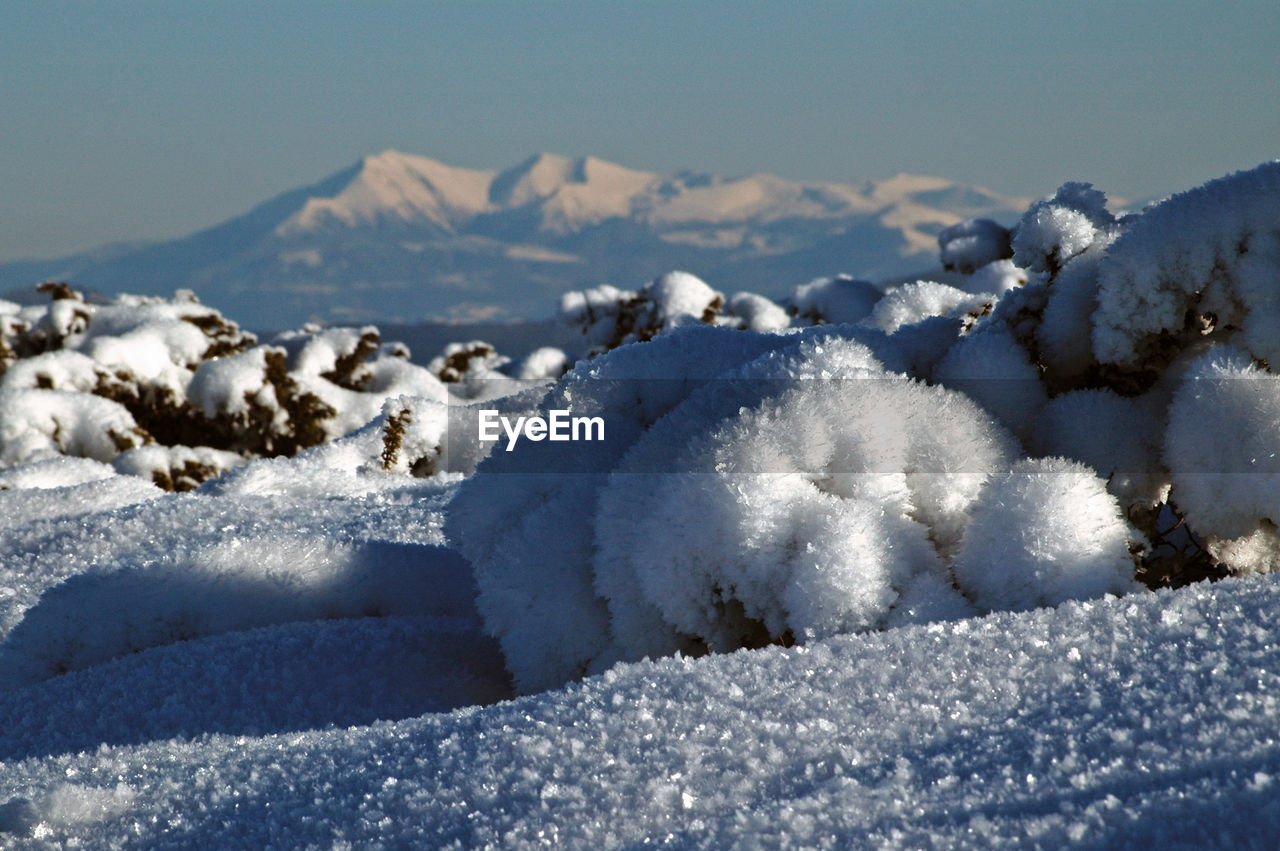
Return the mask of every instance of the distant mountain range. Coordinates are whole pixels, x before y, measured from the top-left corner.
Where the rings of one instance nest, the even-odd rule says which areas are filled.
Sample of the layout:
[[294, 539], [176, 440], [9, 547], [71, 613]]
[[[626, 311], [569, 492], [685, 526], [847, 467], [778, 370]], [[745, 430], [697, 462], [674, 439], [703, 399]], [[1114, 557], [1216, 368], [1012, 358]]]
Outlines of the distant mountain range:
[[967, 217], [986, 216], [1011, 224], [1029, 202], [937, 178], [906, 175], [856, 185], [794, 182], [763, 174], [734, 179], [688, 172], [664, 175], [634, 170], [592, 157], [574, 159], [543, 153], [503, 171], [455, 168], [424, 157], [389, 151], [370, 156], [312, 186], [288, 192], [222, 224], [174, 241], [113, 246], [53, 260], [0, 264], [0, 292], [53, 278], [98, 291], [167, 295], [186, 287], [243, 324], [260, 329], [294, 327], [308, 320], [336, 323], [549, 316], [563, 291], [607, 282], [629, 289], [673, 268], [693, 272], [728, 294], [744, 289], [778, 297], [811, 278], [843, 272], [879, 280], [936, 266], [938, 230]]

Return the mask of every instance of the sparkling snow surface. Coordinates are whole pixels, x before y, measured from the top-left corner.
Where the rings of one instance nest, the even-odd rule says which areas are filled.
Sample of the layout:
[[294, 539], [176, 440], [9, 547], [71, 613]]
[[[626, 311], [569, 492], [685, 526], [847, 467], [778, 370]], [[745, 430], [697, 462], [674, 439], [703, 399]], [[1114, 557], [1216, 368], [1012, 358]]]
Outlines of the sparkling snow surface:
[[[830, 639], [804, 647], [626, 665], [567, 688], [482, 708], [423, 714], [501, 695], [498, 658], [462, 619], [384, 618], [283, 625], [167, 646], [6, 693], [0, 706], [0, 829], [5, 840], [141, 847], [255, 847], [308, 844], [625, 846], [650, 841], [680, 847], [743, 845], [981, 846], [999, 839], [1054, 847], [1067, 842], [1146, 845], [1261, 844], [1280, 833], [1278, 710], [1280, 647], [1272, 613], [1280, 603], [1280, 585], [1266, 577], [1166, 592]], [[406, 519], [401, 505], [292, 506], [289, 536], [312, 530], [384, 529]], [[262, 506], [231, 505], [232, 515]], [[195, 529], [193, 544], [215, 533]]]

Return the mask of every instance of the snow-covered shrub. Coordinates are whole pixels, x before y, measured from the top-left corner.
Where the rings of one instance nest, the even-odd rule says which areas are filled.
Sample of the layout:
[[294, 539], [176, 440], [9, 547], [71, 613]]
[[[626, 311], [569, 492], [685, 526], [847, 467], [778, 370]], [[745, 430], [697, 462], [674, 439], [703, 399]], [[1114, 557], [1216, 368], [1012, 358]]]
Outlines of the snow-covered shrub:
[[1029, 282], [1028, 271], [1017, 266], [1009, 259], [995, 261], [977, 269], [973, 273], [954, 283], [957, 287], [973, 293], [990, 293], [1000, 297], [1008, 291], [1023, 286]]
[[492, 410], [511, 421], [538, 413], [538, 404], [548, 391], [546, 383], [529, 383], [525, 390], [473, 405], [451, 405], [420, 397], [402, 396], [389, 399], [384, 404], [381, 415], [370, 422], [369, 427], [379, 429], [381, 434], [380, 466], [382, 470], [421, 477], [442, 473], [470, 475], [479, 463], [493, 448], [495, 444], [480, 440], [478, 432], [478, 410]]
[[302, 448], [319, 444], [333, 436], [323, 423], [335, 417], [338, 411], [314, 393], [302, 389], [287, 370], [285, 350], [275, 347], [259, 346], [238, 354], [205, 362], [194, 372], [188, 391], [193, 407], [212, 425], [213, 445], [253, 455], [292, 455]]
[[[596, 510], [596, 587], [609, 601], [617, 653], [632, 659], [664, 650], [659, 642], [724, 650], [770, 642], [802, 641], [888, 624], [904, 594], [926, 574], [945, 586], [944, 553], [948, 555], [969, 504], [988, 472], [1007, 464], [1011, 443], [1006, 433], [961, 396], [882, 371], [868, 349], [855, 342], [834, 338], [761, 357], [744, 386], [714, 384], [696, 394], [648, 431], [612, 476]], [[962, 599], [935, 592], [931, 611], [916, 597], [914, 618], [965, 609]], [[735, 403], [752, 397], [759, 401], [735, 411]], [[702, 416], [712, 424], [690, 436]], [[686, 448], [672, 458], [673, 445]], [[793, 377], [780, 378], [788, 365]]]
[[724, 304], [724, 297], [694, 275], [678, 270], [660, 276], [637, 291], [620, 290], [607, 284], [583, 291], [568, 292], [562, 297], [558, 313], [560, 322], [582, 335], [588, 356], [593, 356], [632, 342], [643, 341], [682, 325], [715, 322]]
[[840, 275], [833, 277], [817, 278], [796, 288], [788, 304], [788, 311], [800, 324], [849, 324], [861, 321], [868, 316], [884, 294], [881, 289], [868, 281], [856, 279], [848, 275]]
[[594, 533], [589, 519], [595, 512], [598, 490], [624, 454], [645, 431], [698, 388], [763, 353], [792, 343], [786, 336], [753, 334], [699, 324], [656, 337], [644, 346], [622, 346], [592, 360], [580, 362], [543, 399], [537, 409], [544, 415], [554, 409], [572, 410], [574, 416], [603, 417], [606, 440], [574, 443], [522, 442], [514, 450], [489, 453], [452, 502], [445, 526], [449, 541], [473, 563], [480, 592], [477, 603], [489, 632], [499, 639], [519, 687], [527, 691], [552, 687], [586, 674], [610, 643], [609, 611], [595, 591], [591, 567]]
[[931, 281], [916, 281], [895, 288], [884, 294], [867, 316], [861, 320], [863, 324], [891, 334], [904, 326], [918, 323], [925, 319], [936, 316], [961, 317], [971, 314], [975, 316], [988, 312], [997, 297], [989, 293], [970, 293], [949, 285]]
[[[955, 387], [956, 363], [994, 331], [1013, 343], [1000, 362], [1037, 375], [1050, 399], [1037, 418], [1032, 401], [1009, 402], [1002, 414], [1037, 453], [1067, 456], [1090, 464], [1153, 544], [1140, 571], [1150, 582], [1214, 575], [1214, 558], [1237, 573], [1271, 570], [1280, 565], [1275, 524], [1280, 512], [1268, 466], [1280, 450], [1265, 426], [1275, 415], [1272, 364], [1280, 352], [1280, 171], [1280, 161], [1213, 181], [1119, 219], [1106, 210], [1104, 195], [1086, 184], [1068, 183], [1024, 214], [1013, 239], [1014, 262], [1036, 272], [1025, 287], [1007, 293], [938, 364], [931, 377]], [[977, 364], [969, 377], [994, 373], [993, 364]], [[1181, 544], [1172, 543], [1167, 534], [1180, 529]], [[985, 382], [965, 390], [980, 397]], [[982, 401], [998, 413], [999, 401]]]
[[21, 320], [22, 305], [0, 298], [0, 376], [2, 376], [7, 368], [18, 356], [16, 349], [21, 336], [28, 326]]
[[[123, 295], [108, 303], [88, 303], [66, 285], [48, 285], [53, 303], [23, 307], [7, 302], [0, 304], [0, 392], [56, 392], [62, 396], [12, 396], [8, 398], [40, 400], [27, 412], [6, 412], [6, 442], [0, 448], [1, 465], [59, 452], [82, 453], [107, 461], [123, 450], [138, 450], [115, 465], [118, 471], [143, 477], [167, 488], [186, 489], [258, 455], [292, 455], [355, 430], [378, 415], [386, 398], [405, 394], [445, 403], [449, 391], [428, 369], [408, 362], [408, 349], [400, 344], [383, 344], [377, 328], [323, 328], [315, 326], [281, 334], [267, 347], [185, 291], [169, 299]], [[85, 405], [102, 414], [87, 418]]]
[[968, 328], [980, 330], [1003, 326], [1023, 352], [1051, 394], [1093, 385], [1099, 370], [1089, 341], [1096, 304], [1098, 263], [1126, 224], [1115, 219], [1105, 208], [1105, 195], [1086, 184], [1067, 183], [1050, 198], [1033, 205], [1015, 229], [1015, 258], [987, 266], [965, 279], [963, 286], [973, 292], [981, 281], [991, 283], [990, 291], [996, 293], [990, 309], [971, 312], [966, 318]]
[[[407, 348], [401, 344], [383, 345], [377, 328], [369, 326], [361, 329], [332, 328], [282, 336], [285, 347], [293, 352], [286, 363], [288, 384], [283, 388], [285, 398], [296, 397], [303, 401], [310, 397], [335, 413], [317, 419], [315, 425], [322, 435], [319, 441], [301, 444], [299, 448], [331, 440], [361, 427], [380, 413], [384, 399], [395, 396], [418, 396], [443, 402], [449, 397], [445, 385], [428, 369], [409, 362]], [[295, 430], [303, 420], [290, 413], [290, 421]]]
[[1097, 304], [1098, 268], [1111, 234], [1106, 234], [1079, 254], [1061, 270], [1051, 283], [1043, 286], [1044, 302], [1031, 346], [1038, 354], [1038, 360], [1045, 370], [1047, 381], [1056, 387], [1080, 386], [1096, 365], [1091, 342], [1093, 317]]
[[503, 372], [520, 381], [537, 381], [558, 379], [573, 366], [573, 359], [560, 348], [545, 346], [536, 349], [520, 359], [509, 364]]
[[637, 330], [647, 327], [657, 327], [660, 332], [676, 326], [693, 322], [709, 323], [714, 321], [724, 303], [724, 297], [694, 275], [679, 270], [661, 275], [642, 288], [637, 295], [651, 303], [646, 309], [647, 315]]
[[1135, 509], [1153, 509], [1168, 497], [1170, 476], [1162, 461], [1165, 426], [1163, 397], [1157, 393], [1146, 397], [1122, 397], [1105, 387], [1070, 391], [1050, 399], [1038, 413], [1027, 449], [1038, 456], [1060, 456], [1086, 464], [1107, 481], [1109, 490], [1132, 518]]
[[380, 352], [381, 337], [377, 327], [367, 326], [359, 329], [342, 327], [332, 328], [307, 327], [302, 330], [281, 333], [270, 344], [285, 349], [287, 356], [286, 367], [295, 377], [306, 376], [320, 377], [342, 388], [350, 390], [363, 390], [370, 382], [369, 361]]
[[962, 392], [976, 401], [1025, 442], [1030, 438], [1036, 416], [1046, 401], [1046, 392], [1037, 369], [1007, 329], [999, 325], [987, 325], [960, 339], [934, 369], [933, 380], [945, 386]]
[[447, 426], [447, 407], [411, 397], [399, 397], [385, 401], [383, 409], [382, 450], [379, 456], [384, 470], [404, 472], [422, 478], [435, 472], [440, 466], [444, 431]]
[[1076, 599], [1089, 599], [1107, 594], [1121, 594], [1134, 589], [1135, 556], [1131, 550], [1144, 546], [1141, 535], [1126, 522], [1114, 497], [1091, 469], [1079, 463], [1057, 458], [1019, 460], [1008, 472], [990, 478], [978, 497], [953, 566], [958, 586], [986, 611], [1019, 611]]
[[149, 480], [166, 492], [183, 492], [195, 489], [204, 482], [245, 464], [248, 459], [236, 453], [204, 447], [164, 446], [153, 444], [124, 451], [111, 460], [111, 465], [119, 473]]
[[37, 390], [0, 390], [0, 466], [12, 466], [66, 454], [107, 462], [121, 451], [143, 445], [148, 439], [125, 408], [110, 400], [87, 394], [37, 389]]
[[641, 589], [639, 564], [647, 560], [646, 549], [652, 545], [654, 523], [637, 521], [655, 511], [655, 498], [674, 475], [689, 473], [690, 460], [681, 448], [699, 444], [709, 429], [728, 421], [800, 379], [840, 380], [883, 376], [883, 368], [868, 347], [841, 338], [835, 333], [806, 334], [799, 345], [770, 350], [693, 392], [644, 432], [613, 470], [594, 508], [594, 584], [597, 594], [609, 604], [613, 648], [605, 655], [607, 659], [666, 655], [676, 651], [699, 652], [706, 649], [706, 638], [681, 634]]
[[[765, 641], [803, 640], [836, 631], [963, 611], [963, 599], [946, 595], [944, 562], [958, 542], [967, 508], [987, 474], [1011, 458], [1013, 440], [975, 405], [954, 393], [886, 373], [866, 340], [889, 350], [891, 338], [867, 329], [814, 329], [787, 337], [691, 328], [581, 364], [547, 396], [542, 411], [572, 402], [574, 414], [601, 415], [610, 437], [601, 444], [527, 444], [488, 457], [452, 503], [445, 533], [475, 565], [485, 627], [499, 639], [518, 686], [526, 691], [554, 686], [617, 661], [679, 650], [728, 649]], [[664, 585], [663, 570], [687, 574], [682, 591]], [[756, 585], [734, 572], [751, 568], [765, 576]], [[900, 596], [909, 603], [909, 613], [893, 611]], [[753, 521], [775, 518], [752, 533]]]
[[71, 392], [92, 393], [109, 375], [105, 368], [88, 355], [72, 349], [60, 349], [13, 361], [0, 377], [0, 388], [11, 389], [45, 389]]
[[1012, 259], [1018, 266], [1053, 276], [1069, 261], [1090, 247], [1116, 225], [1116, 218], [1106, 209], [1106, 196], [1088, 183], [1070, 182], [1061, 186], [1054, 195], [1033, 205], [1021, 219], [1014, 231], [1012, 242]]
[[468, 342], [458, 342], [447, 344], [444, 350], [429, 363], [427, 368], [444, 383], [459, 383], [471, 376], [490, 377], [508, 360], [499, 354], [492, 345], [480, 340], [475, 340]]
[[770, 332], [783, 330], [792, 323], [786, 308], [763, 296], [747, 292], [740, 292], [733, 295], [725, 305], [719, 324], [725, 324], [745, 330], [759, 332]]
[[[1280, 421], [1280, 378], [1257, 365], [1245, 352], [1229, 345], [1215, 348], [1198, 358], [1183, 376], [1169, 408], [1169, 421], [1164, 448], [1173, 486], [1173, 498], [1195, 531], [1209, 540], [1210, 547], [1221, 549], [1218, 540], [1250, 537], [1263, 530], [1271, 539], [1280, 516], [1280, 438], [1275, 427]], [[1241, 572], [1264, 571], [1280, 560], [1280, 553], [1256, 545], [1234, 553], [1236, 561], [1229, 566]]]
[[1237, 330], [1234, 341], [1262, 361], [1276, 355], [1276, 316], [1280, 309], [1280, 160], [1216, 180], [1175, 196], [1135, 217], [1125, 232], [1116, 240], [1099, 266], [1098, 307], [1094, 318], [1093, 345], [1098, 361], [1131, 370], [1162, 370], [1182, 349], [1206, 336], [1229, 337]]
[[[556, 349], [547, 349], [540, 354], [544, 361], [526, 361], [519, 364], [500, 354], [491, 344], [478, 340], [466, 342], [451, 343], [427, 365], [427, 373], [441, 382], [440, 398], [454, 398], [464, 403], [477, 403], [494, 400], [518, 392], [531, 382], [543, 382], [559, 376], [564, 370], [556, 371]], [[430, 395], [423, 389], [412, 389], [405, 387], [397, 392], [418, 395]], [[512, 373], [522, 370], [525, 374], [513, 378]], [[566, 361], [568, 357], [560, 353], [560, 362]]]
[[83, 294], [60, 282], [46, 282], [38, 285], [38, 290], [50, 294], [52, 302], [25, 330], [24, 348], [32, 354], [59, 348], [70, 338], [77, 337], [87, 329], [91, 316], [90, 308], [85, 304]]
[[969, 219], [943, 229], [938, 235], [941, 262], [945, 270], [971, 274], [980, 268], [1013, 257], [1010, 231], [991, 219]]

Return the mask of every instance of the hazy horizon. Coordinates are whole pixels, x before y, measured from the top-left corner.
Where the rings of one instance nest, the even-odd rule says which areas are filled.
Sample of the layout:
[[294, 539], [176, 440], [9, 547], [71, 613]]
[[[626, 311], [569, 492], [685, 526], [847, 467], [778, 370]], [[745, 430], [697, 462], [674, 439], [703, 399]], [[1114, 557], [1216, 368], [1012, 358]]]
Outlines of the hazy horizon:
[[0, 90], [10, 111], [0, 129], [0, 261], [63, 255], [113, 242], [163, 240], [209, 227], [282, 192], [313, 183], [387, 147], [469, 168], [508, 168], [538, 151], [599, 158], [662, 174], [684, 169], [733, 176], [766, 171], [792, 180], [854, 182], [907, 172], [937, 176], [1010, 195], [1045, 196], [1066, 180], [1089, 180], [1109, 194], [1134, 199], [1176, 192], [1277, 156], [1280, 114], [1275, 108], [1280, 65], [1272, 45], [1280, 20], [1275, 4], [1184, 2], [1037, 6], [1009, 2], [775, 5], [761, 2], [648, 3], [632, 7], [567, 1], [551, 3], [201, 4], [8, 3], [0, 11]]

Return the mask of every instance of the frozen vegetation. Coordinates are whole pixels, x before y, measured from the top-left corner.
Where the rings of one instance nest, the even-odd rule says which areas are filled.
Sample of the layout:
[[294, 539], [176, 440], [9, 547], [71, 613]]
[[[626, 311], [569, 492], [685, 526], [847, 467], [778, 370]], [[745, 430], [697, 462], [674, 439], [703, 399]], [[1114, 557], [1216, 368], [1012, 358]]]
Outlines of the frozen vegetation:
[[[374, 328], [301, 328], [262, 342], [189, 294], [92, 303], [66, 284], [49, 284], [40, 305], [0, 302], [0, 845], [160, 847], [407, 846], [725, 847], [1270, 846], [1280, 837], [1279, 707], [1280, 380], [1272, 371], [1280, 326], [1280, 161], [1223, 178], [1133, 213], [1119, 214], [1092, 185], [1071, 182], [1031, 206], [1012, 231], [979, 219], [941, 230], [937, 278], [877, 284], [837, 274], [804, 282], [784, 304], [673, 272], [630, 290], [608, 285], [564, 295], [559, 314], [570, 344], [511, 360], [482, 340], [461, 340], [421, 363]], [[481, 440], [481, 422], [508, 429], [499, 440]]]

